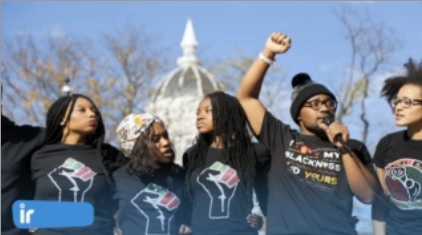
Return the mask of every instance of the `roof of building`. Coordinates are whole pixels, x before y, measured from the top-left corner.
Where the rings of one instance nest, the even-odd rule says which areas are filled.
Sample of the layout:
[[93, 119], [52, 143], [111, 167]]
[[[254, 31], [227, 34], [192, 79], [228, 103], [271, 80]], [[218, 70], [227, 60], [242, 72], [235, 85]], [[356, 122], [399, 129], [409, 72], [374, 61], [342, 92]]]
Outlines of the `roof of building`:
[[189, 18], [187, 23], [181, 44], [183, 51], [183, 55], [177, 59], [178, 67], [172, 71], [160, 82], [156, 91], [154, 92], [152, 100], [155, 101], [158, 99], [175, 98], [186, 95], [198, 97], [202, 97], [207, 94], [218, 90], [222, 90], [223, 86], [208, 72], [200, 66], [200, 61], [195, 52], [198, 43], [196, 39], [192, 23], [192, 22]]

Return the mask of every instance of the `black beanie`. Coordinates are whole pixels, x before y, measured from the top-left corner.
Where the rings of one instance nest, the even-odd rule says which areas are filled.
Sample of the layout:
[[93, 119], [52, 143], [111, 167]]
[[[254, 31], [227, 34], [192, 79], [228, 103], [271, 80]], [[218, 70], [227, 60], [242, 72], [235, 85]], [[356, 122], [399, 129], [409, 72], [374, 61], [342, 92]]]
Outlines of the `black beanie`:
[[313, 82], [311, 78], [308, 74], [304, 73], [298, 73], [293, 77], [292, 82], [292, 86], [293, 90], [292, 95], [292, 101], [290, 109], [291, 116], [294, 121], [298, 124], [299, 123], [297, 119], [298, 116], [303, 104], [311, 97], [320, 94], [325, 94], [329, 96], [336, 101], [335, 95], [324, 86], [318, 83]]

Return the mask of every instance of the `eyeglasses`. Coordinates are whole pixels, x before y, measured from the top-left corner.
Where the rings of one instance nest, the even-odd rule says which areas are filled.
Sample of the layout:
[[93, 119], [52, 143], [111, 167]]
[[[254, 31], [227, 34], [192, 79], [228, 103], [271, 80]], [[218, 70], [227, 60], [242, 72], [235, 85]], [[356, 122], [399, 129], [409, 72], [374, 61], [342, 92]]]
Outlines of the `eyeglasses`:
[[412, 106], [412, 105], [421, 104], [422, 104], [422, 100], [420, 99], [411, 99], [407, 97], [400, 99], [396, 97], [392, 99], [390, 103], [393, 108], [397, 107], [400, 103], [401, 104], [403, 108], [408, 108]]
[[337, 106], [337, 102], [331, 99], [328, 99], [324, 101], [322, 101], [318, 99], [314, 100], [313, 100], [305, 102], [303, 106], [305, 107], [309, 107], [316, 111], [320, 110], [322, 106], [323, 105], [324, 105], [330, 110], [335, 110]]

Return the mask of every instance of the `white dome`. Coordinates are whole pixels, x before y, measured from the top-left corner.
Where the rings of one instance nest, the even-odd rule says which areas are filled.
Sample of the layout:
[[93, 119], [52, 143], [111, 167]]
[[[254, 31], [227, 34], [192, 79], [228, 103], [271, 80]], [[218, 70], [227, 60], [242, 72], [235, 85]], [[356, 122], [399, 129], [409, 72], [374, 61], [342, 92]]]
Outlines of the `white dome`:
[[175, 98], [186, 95], [198, 97], [202, 97], [207, 94], [223, 89], [222, 85], [214, 79], [214, 77], [204, 69], [196, 65], [191, 65], [189, 66], [179, 67], [171, 72], [159, 85], [152, 98], [153, 102], [159, 99], [171, 98]]
[[212, 75], [200, 66], [200, 61], [195, 54], [195, 50], [198, 44], [195, 35], [192, 23], [189, 18], [187, 23], [181, 44], [183, 50], [183, 54], [177, 61], [179, 67], [169, 73], [159, 85], [152, 98], [153, 102], [159, 99], [172, 98], [176, 98], [187, 94], [196, 97], [202, 97], [207, 94], [218, 90], [222, 90], [222, 85], [216, 81]]
[[183, 50], [183, 54], [177, 61], [178, 67], [165, 76], [163, 80], [158, 85], [157, 89], [153, 92], [151, 102], [146, 109], [147, 112], [155, 113], [164, 121], [176, 150], [176, 163], [181, 165], [183, 153], [191, 146], [194, 141], [197, 131], [195, 127], [196, 110], [199, 102], [205, 95], [216, 91], [223, 90], [223, 86], [208, 72], [204, 68], [200, 67], [200, 61], [195, 54], [195, 50], [198, 45], [190, 18], [187, 23], [181, 44]]

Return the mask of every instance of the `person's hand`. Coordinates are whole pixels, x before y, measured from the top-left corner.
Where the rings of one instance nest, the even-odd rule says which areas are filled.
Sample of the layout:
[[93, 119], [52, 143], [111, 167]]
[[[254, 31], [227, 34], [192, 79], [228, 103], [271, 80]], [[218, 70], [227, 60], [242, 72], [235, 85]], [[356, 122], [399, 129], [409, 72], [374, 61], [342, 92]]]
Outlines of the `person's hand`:
[[327, 135], [331, 143], [340, 148], [344, 147], [342, 143], [341, 142], [336, 140], [335, 138], [337, 135], [341, 135], [341, 137], [345, 144], [348, 141], [349, 137], [349, 132], [347, 127], [338, 123], [334, 122], [327, 126], [327, 125], [323, 123], [319, 124], [319, 127], [326, 132]]
[[182, 224], [179, 229], [179, 234], [192, 234], [192, 231], [190, 227], [184, 224]]
[[271, 53], [276, 54], [280, 54], [284, 53], [290, 48], [291, 44], [291, 38], [286, 35], [279, 32], [273, 32], [267, 40], [265, 47], [265, 50], [269, 50]]
[[263, 224], [263, 220], [262, 216], [255, 214], [250, 214], [246, 217], [247, 221], [251, 227], [256, 229], [259, 230], [262, 228]]

